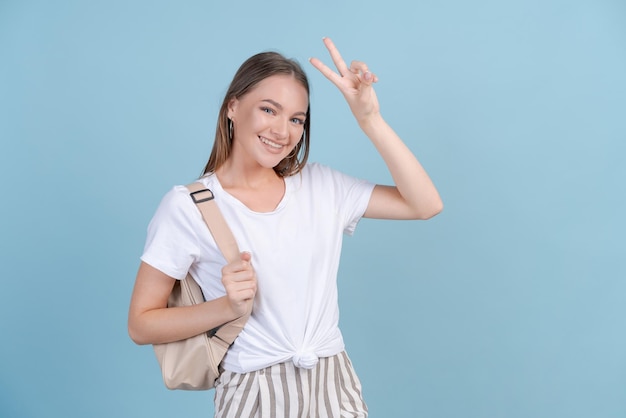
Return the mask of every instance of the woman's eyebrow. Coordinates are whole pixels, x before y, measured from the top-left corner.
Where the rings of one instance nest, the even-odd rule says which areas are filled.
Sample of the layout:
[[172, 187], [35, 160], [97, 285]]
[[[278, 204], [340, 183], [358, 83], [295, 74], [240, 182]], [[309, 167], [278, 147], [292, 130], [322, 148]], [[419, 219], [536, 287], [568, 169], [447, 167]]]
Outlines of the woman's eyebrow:
[[[283, 106], [279, 103], [271, 99], [264, 99], [261, 101], [266, 102], [271, 104], [280, 110], [283, 110]], [[306, 112], [303, 112], [302, 111], [294, 113], [294, 115], [302, 115], [306, 117]]]

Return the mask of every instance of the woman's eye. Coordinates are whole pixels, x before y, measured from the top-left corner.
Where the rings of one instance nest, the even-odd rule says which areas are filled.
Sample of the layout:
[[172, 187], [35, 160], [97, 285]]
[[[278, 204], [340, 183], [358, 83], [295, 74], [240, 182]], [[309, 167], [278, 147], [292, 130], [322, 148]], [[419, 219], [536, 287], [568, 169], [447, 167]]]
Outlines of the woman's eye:
[[261, 110], [266, 113], [270, 114], [274, 114], [275, 113], [274, 110], [268, 107], [262, 107]]
[[299, 118], [293, 118], [292, 121], [293, 123], [301, 125], [304, 124], [304, 120]]

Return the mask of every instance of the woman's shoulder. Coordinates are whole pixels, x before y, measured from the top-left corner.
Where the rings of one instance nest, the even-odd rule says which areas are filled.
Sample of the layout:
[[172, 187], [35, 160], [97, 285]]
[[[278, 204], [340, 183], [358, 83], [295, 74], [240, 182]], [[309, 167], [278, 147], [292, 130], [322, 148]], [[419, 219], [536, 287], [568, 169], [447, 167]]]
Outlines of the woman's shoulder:
[[363, 181], [362, 179], [355, 177], [335, 168], [323, 163], [316, 162], [312, 162], [306, 164], [302, 171], [303, 177], [311, 179], [314, 181], [318, 180], [321, 181], [346, 182], [359, 182]]
[[196, 183], [201, 183], [205, 187], [210, 189], [215, 188], [215, 176], [211, 174], [212, 175], [206, 175], [197, 179], [186, 184], [176, 184], [172, 186], [165, 194], [163, 198], [165, 200], [177, 202], [184, 200], [189, 199], [189, 194], [190, 192], [187, 186]]
[[323, 163], [317, 162], [308, 162], [304, 167], [301, 174], [308, 176], [314, 176], [312, 177], [323, 175], [327, 176], [332, 175], [339, 173], [339, 171]]
[[[177, 215], [194, 213], [194, 206], [193, 201], [190, 196], [190, 190], [183, 184], [176, 184], [169, 189], [163, 196], [158, 208], [158, 212]], [[200, 183], [210, 189], [214, 188], [213, 176], [204, 176], [194, 181]]]

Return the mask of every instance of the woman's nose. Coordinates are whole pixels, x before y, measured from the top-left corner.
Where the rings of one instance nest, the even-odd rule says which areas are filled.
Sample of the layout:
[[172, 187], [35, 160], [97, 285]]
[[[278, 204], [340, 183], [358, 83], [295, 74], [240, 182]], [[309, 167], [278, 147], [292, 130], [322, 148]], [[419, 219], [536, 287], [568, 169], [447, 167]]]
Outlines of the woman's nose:
[[279, 117], [278, 118], [277, 117], [272, 125], [271, 130], [271, 132], [279, 139], [283, 139], [287, 137], [288, 135], [288, 122], [287, 118]]

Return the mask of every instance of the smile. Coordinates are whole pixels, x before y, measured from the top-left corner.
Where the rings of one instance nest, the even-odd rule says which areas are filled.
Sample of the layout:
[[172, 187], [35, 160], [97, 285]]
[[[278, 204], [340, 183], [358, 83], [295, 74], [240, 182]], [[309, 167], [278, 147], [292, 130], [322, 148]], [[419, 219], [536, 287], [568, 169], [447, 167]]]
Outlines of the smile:
[[283, 146], [283, 145], [276, 143], [267, 139], [263, 137], [259, 137], [262, 143], [263, 143], [273, 148], [277, 149], [281, 149]]

